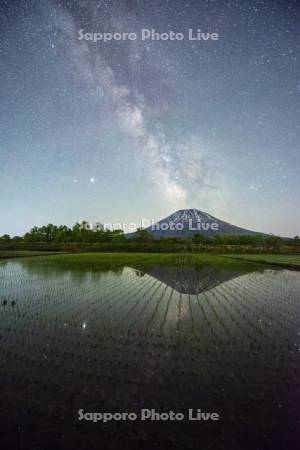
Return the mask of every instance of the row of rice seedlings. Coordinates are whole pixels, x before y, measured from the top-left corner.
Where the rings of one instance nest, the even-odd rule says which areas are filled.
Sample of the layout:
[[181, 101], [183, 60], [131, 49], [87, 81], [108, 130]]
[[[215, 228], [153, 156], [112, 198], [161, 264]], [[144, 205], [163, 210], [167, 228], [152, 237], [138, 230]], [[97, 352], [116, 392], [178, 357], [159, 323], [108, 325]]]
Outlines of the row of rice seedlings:
[[[200, 325], [198, 329], [197, 338], [200, 342], [203, 341], [209, 340], [209, 343], [218, 344], [218, 338], [216, 329], [214, 325], [214, 322], [211, 316], [208, 312], [204, 305], [205, 305], [205, 292], [196, 296], [197, 304], [201, 313], [201, 321]], [[200, 332], [200, 338], [198, 335]]]
[[259, 317], [258, 321], [260, 326], [268, 337], [268, 339], [262, 339], [260, 344], [265, 346], [270, 344], [283, 346], [284, 345], [291, 346], [291, 337], [294, 335], [291, 331], [291, 324], [287, 324], [288, 320], [288, 312], [289, 308], [287, 307], [283, 313], [282, 311], [281, 320], [276, 307], [276, 302], [274, 306], [270, 305], [270, 301], [266, 304], [260, 300], [263, 294], [259, 298], [256, 289], [253, 293], [249, 293], [248, 297], [247, 306], [252, 305], [253, 303], [253, 308], [255, 308], [256, 312], [259, 311]]
[[[249, 294], [247, 304], [244, 304], [245, 308], [249, 309], [249, 304], [251, 310], [253, 307], [252, 316], [255, 320], [254, 323], [259, 330], [259, 333], [253, 337], [252, 341], [249, 345], [259, 348], [262, 346], [266, 347], [266, 346], [278, 344], [282, 345], [284, 342], [280, 330], [280, 323], [271, 317], [267, 317], [263, 314], [265, 313], [264, 309], [256, 300], [254, 296], [253, 300], [254, 304], [252, 307], [251, 303], [252, 298]], [[239, 305], [244, 303], [240, 300]], [[249, 315], [251, 317], [250, 312]], [[232, 300], [235, 301], [235, 299]], [[256, 306], [259, 305], [259, 307]]]
[[[123, 283], [118, 283], [119, 278], [115, 277], [111, 280], [107, 280], [105, 276], [100, 284], [98, 281], [89, 286], [85, 286], [83, 293], [79, 296], [70, 295], [68, 305], [70, 311], [69, 316], [69, 320], [80, 325], [85, 318], [90, 317], [94, 317], [97, 311], [103, 309], [104, 305], [109, 304], [111, 299], [110, 296], [114, 294], [114, 292], [122, 291]], [[130, 284], [132, 280], [126, 280], [126, 284]]]
[[140, 334], [144, 333], [145, 324], [144, 317], [147, 314], [143, 314], [149, 304], [153, 299], [153, 303], [156, 295], [160, 290], [162, 286], [161, 282], [155, 279], [150, 276], [145, 275], [144, 279], [144, 286], [141, 290], [136, 292], [132, 300], [126, 306], [122, 312], [121, 316], [118, 322], [118, 326], [125, 330], [129, 335], [131, 330], [136, 329], [134, 330], [138, 331], [138, 329], [131, 324], [139, 325], [139, 332]]
[[170, 302], [172, 298], [173, 294], [173, 290], [170, 286], [163, 284], [163, 292], [160, 298], [158, 298], [157, 302], [150, 318], [147, 324], [148, 329], [151, 334], [155, 334], [160, 340], [164, 329], [166, 330], [167, 319]]
[[[127, 323], [128, 319], [133, 315], [133, 311], [137, 308], [143, 300], [143, 298], [147, 298], [149, 294], [154, 288], [159, 286], [159, 282], [155, 279], [150, 278], [146, 278], [146, 281], [144, 278], [144, 284], [141, 290], [136, 291], [131, 299], [130, 298], [124, 303], [123, 307], [119, 312], [118, 317], [115, 323], [116, 328], [128, 328]], [[133, 329], [131, 326], [131, 330]]]
[[[260, 322], [263, 309], [263, 307], [261, 304], [256, 292], [252, 290], [247, 290], [243, 284], [237, 284], [237, 280], [231, 280], [231, 282], [224, 286], [225, 291], [228, 288], [232, 301], [236, 304], [236, 308], [246, 311], [246, 315], [250, 320], [253, 316], [253, 323]], [[261, 335], [265, 334], [260, 325], [258, 331]], [[246, 283], [246, 276], [243, 277], [243, 282]]]
[[[46, 321], [50, 318], [54, 318], [59, 319], [59, 315], [65, 315], [66, 311], [63, 311], [63, 306], [68, 307], [68, 300], [72, 294], [72, 291], [63, 292], [67, 295], [67, 299], [60, 290], [50, 291], [50, 294], [47, 290], [47, 295], [42, 298], [29, 297], [28, 299], [26, 298], [22, 303], [18, 304], [18, 313], [21, 313], [21, 310], [26, 311], [25, 314], [29, 319], [33, 319], [37, 322], [41, 320]], [[80, 299], [80, 292], [77, 292], [78, 299]], [[45, 290], [47, 289], [45, 286]]]
[[[281, 334], [290, 335], [290, 321], [288, 325], [289, 311], [290, 308], [288, 304], [283, 310], [281, 306], [280, 307], [281, 301], [279, 297], [276, 302], [273, 299], [273, 292], [272, 287], [267, 291], [263, 290], [261, 291], [257, 283], [256, 283], [253, 290], [249, 288], [245, 288], [248, 292], [248, 304], [252, 302], [255, 304], [255, 308], [260, 311], [260, 318], [261, 328], [264, 324], [268, 334], [274, 334], [275, 328], [277, 331], [281, 329]], [[281, 316], [282, 320], [277, 320]], [[281, 338], [283, 336], [277, 336]], [[267, 301], [264, 300], [267, 298]]]
[[[222, 341], [225, 339], [227, 342], [236, 339], [236, 335], [237, 329], [234, 333], [231, 331], [233, 323], [236, 324], [236, 322], [233, 317], [232, 313], [229, 312], [227, 308], [224, 307], [223, 303], [219, 302], [218, 293], [215, 288], [204, 294], [204, 298], [206, 299], [207, 303], [211, 309], [217, 323], [221, 325], [220, 332], [220, 337]], [[244, 334], [246, 335], [245, 331], [243, 330], [242, 337]], [[237, 327], [239, 332], [241, 330]]]
[[273, 283], [277, 281], [277, 284], [283, 291], [294, 295], [299, 299], [299, 296], [297, 295], [299, 292], [300, 276], [299, 271], [294, 271], [282, 270], [280, 271], [268, 270], [264, 272], [266, 280], [272, 279]]
[[[15, 297], [16, 303], [20, 311], [27, 311], [28, 307], [35, 310], [34, 312], [38, 312], [38, 308], [44, 311], [47, 309], [47, 302], [45, 302], [45, 296], [47, 299], [47, 294], [49, 294], [49, 289], [51, 287], [46, 284], [43, 284], [37, 281], [31, 283], [30, 289], [23, 289], [23, 285], [20, 286], [20, 291], [19, 298]], [[57, 289], [57, 285], [53, 285], [52, 290], [55, 293]], [[40, 288], [37, 291], [36, 287]], [[58, 299], [60, 298], [58, 295]]]
[[181, 306], [180, 301], [181, 303], [181, 294], [172, 288], [171, 288], [167, 291], [166, 291], [164, 304], [165, 310], [161, 312], [160, 323], [160, 329], [163, 330], [164, 335], [164, 339], [171, 340], [176, 336], [178, 339], [178, 331], [181, 309], [180, 311]]
[[260, 329], [259, 325], [253, 318], [252, 312], [250, 312], [249, 308], [243, 308], [243, 306], [238, 295], [239, 294], [234, 294], [228, 290], [228, 286], [229, 282], [215, 288], [215, 290], [221, 298], [221, 302], [224, 308], [227, 312], [227, 316], [231, 319], [242, 333], [247, 340], [250, 340], [256, 338], [258, 334], [263, 334], [262, 330]]
[[[198, 298], [198, 304], [200, 303], [202, 312], [205, 319], [206, 319], [203, 324], [202, 329], [205, 335], [209, 334], [213, 335], [215, 344], [219, 345], [226, 336], [227, 332], [224, 329], [221, 322], [217, 318], [213, 310], [210, 305], [210, 291], [204, 291]], [[202, 333], [199, 338], [202, 339]]]
[[147, 321], [145, 328], [145, 333], [147, 336], [151, 330], [151, 333], [156, 333], [160, 331], [161, 316], [162, 317], [164, 312], [163, 308], [166, 308], [167, 292], [168, 286], [163, 284], [163, 286], [162, 284], [163, 289], [155, 304], [153, 309], [151, 315]]
[[191, 321], [191, 333], [194, 337], [195, 331], [195, 322], [192, 308], [192, 304], [193, 298], [195, 296], [188, 295], [189, 315], [190, 313]]
[[127, 326], [130, 328], [134, 327], [144, 333], [146, 333], [146, 327], [148, 320], [152, 317], [152, 313], [155, 308], [155, 299], [160, 298], [164, 291], [164, 286], [160, 281], [158, 283], [152, 291], [152, 292], [148, 293], [147, 297], [141, 302], [136, 307], [132, 312], [128, 320]]
[[284, 309], [287, 307], [291, 309], [297, 308], [297, 303], [299, 307], [299, 301], [297, 302], [299, 298], [300, 280], [300, 275], [299, 277], [298, 290], [293, 293], [291, 288], [282, 287], [282, 281], [286, 278], [286, 274], [281, 274], [280, 280], [275, 275], [276, 271], [271, 271], [271, 274], [268, 270], [266, 274], [264, 271], [264, 276], [258, 275], [254, 278], [254, 277], [248, 278], [250, 287], [253, 291], [253, 283], [255, 283], [255, 287], [261, 291], [261, 301], [271, 303], [269, 302], [278, 301], [277, 305], [278, 307]]
[[[43, 310], [41, 316], [37, 317], [36, 313], [38, 311], [34, 311], [31, 316], [32, 320], [33, 318], [36, 326], [40, 321], [41, 317], [45, 320], [49, 319], [48, 318], [46, 313], [47, 309], [47, 304], [49, 305], [51, 310], [50, 312], [55, 311], [55, 314], [61, 308], [57, 308], [57, 305], [53, 305], [57, 297], [52, 295], [50, 295], [49, 302], [45, 301], [43, 303]], [[70, 297], [70, 293], [71, 294], [71, 298], [75, 299], [73, 294], [69, 292], [69, 288], [68, 290], [68, 297], [67, 301]], [[79, 301], [81, 298], [81, 293], [77, 293], [78, 299]], [[58, 298], [62, 298], [61, 293], [60, 294]], [[72, 309], [74, 309], [74, 305], [71, 305]], [[64, 315], [66, 314], [66, 311], [63, 311]], [[28, 308], [28, 303], [27, 305], [27, 310]], [[83, 290], [86, 291], [86, 290], [87, 289]]]
[[[290, 313], [291, 309], [290, 305], [284, 304], [283, 298], [278, 298], [274, 289], [273, 291], [266, 293], [263, 289], [259, 290], [259, 285], [257, 290], [262, 300], [260, 304], [261, 309], [264, 315], [264, 323], [267, 325], [274, 326], [276, 322], [278, 327], [280, 325], [280, 321], [282, 326], [286, 329], [288, 335], [290, 331], [290, 326], [293, 320], [297, 319], [295, 315]], [[269, 328], [270, 332], [272, 331], [272, 328]]]
[[[274, 280], [268, 280], [266, 283], [266, 278], [258, 275], [255, 277], [251, 277], [245, 278], [243, 285], [243, 289], [252, 296], [255, 294], [256, 296], [258, 306], [264, 305], [267, 302], [266, 306], [269, 307], [271, 302], [276, 301], [275, 306], [284, 308], [287, 306], [285, 298], [283, 296], [277, 304], [278, 297], [275, 301], [274, 294], [277, 298], [277, 289], [274, 285]], [[271, 311], [273, 309], [267, 308]]]
[[180, 293], [180, 298], [178, 304], [178, 311], [177, 330], [180, 340], [182, 335], [187, 337], [191, 335], [192, 335], [192, 325], [193, 321], [192, 320], [190, 302], [189, 295], [184, 293]]
[[161, 336], [164, 338], [167, 333], [166, 331], [167, 327], [167, 323], [169, 322], [169, 318], [171, 315], [169, 312], [170, 308], [170, 304], [171, 304], [174, 292], [174, 290], [173, 289], [168, 287], [168, 295], [166, 295], [166, 300], [164, 312], [161, 314], [160, 331]]
[[89, 318], [89, 323], [91, 327], [97, 327], [105, 325], [112, 318], [114, 318], [114, 310], [118, 311], [125, 301], [126, 297], [130, 296], [132, 292], [135, 292], [136, 288], [139, 286], [140, 282], [134, 274], [131, 275], [122, 280], [118, 280], [108, 291], [104, 293], [98, 290], [98, 295], [101, 295], [101, 301], [96, 302], [93, 307], [93, 309]]
[[146, 293], [149, 289], [149, 284], [153, 280], [148, 280], [148, 277], [146, 275], [142, 278], [135, 275], [135, 281], [121, 291], [119, 300], [113, 306], [113, 310], [111, 311], [111, 315], [114, 319], [114, 326], [118, 322], [119, 318], [123, 317], [124, 312], [127, 313], [128, 309], [134, 309], [137, 297], [140, 300], [143, 296], [145, 291]]

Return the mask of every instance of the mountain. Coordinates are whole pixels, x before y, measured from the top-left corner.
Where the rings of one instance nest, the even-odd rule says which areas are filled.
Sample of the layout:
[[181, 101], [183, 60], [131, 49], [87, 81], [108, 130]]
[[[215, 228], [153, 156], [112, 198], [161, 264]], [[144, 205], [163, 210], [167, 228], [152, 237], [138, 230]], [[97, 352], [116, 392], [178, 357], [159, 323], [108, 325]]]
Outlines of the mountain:
[[[162, 237], [189, 237], [198, 233], [208, 237], [216, 234], [223, 235], [265, 235], [265, 234], [241, 228], [221, 220], [205, 212], [195, 209], [181, 209], [147, 228], [147, 231], [151, 232], [154, 238], [158, 239]], [[134, 237], [135, 233], [128, 236], [130, 237]]]
[[203, 292], [208, 291], [224, 282], [234, 279], [242, 275], [242, 272], [221, 270], [211, 266], [207, 266], [200, 269], [193, 267], [188, 267], [183, 265], [177, 266], [161, 266], [157, 265], [147, 270], [147, 274], [160, 281], [180, 293], [186, 294], [197, 295]]

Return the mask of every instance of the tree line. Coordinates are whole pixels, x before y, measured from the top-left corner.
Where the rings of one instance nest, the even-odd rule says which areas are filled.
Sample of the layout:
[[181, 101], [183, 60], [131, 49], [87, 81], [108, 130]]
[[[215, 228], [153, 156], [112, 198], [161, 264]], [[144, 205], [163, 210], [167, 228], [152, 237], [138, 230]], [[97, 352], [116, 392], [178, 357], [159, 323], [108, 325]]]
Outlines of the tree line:
[[[96, 229], [91, 229], [85, 220], [80, 223], [76, 223], [72, 228], [65, 225], [58, 226], [51, 224], [40, 227], [36, 226], [22, 236], [11, 237], [6, 234], [0, 237], [0, 241], [38, 243], [91, 243], [120, 242], [133, 241], [147, 243], [152, 241], [155, 242], [152, 234], [146, 229], [139, 228], [133, 237], [127, 238], [123, 231], [119, 229], [114, 230], [106, 229], [99, 223]], [[160, 244], [190, 244], [215, 245], [221, 245], [262, 246], [275, 250], [279, 249], [283, 245], [300, 245], [300, 240], [298, 235], [293, 239], [286, 239], [273, 235], [265, 236], [260, 234], [252, 235], [220, 235], [218, 234], [205, 236], [199, 233], [191, 237], [166, 237], [159, 239]]]

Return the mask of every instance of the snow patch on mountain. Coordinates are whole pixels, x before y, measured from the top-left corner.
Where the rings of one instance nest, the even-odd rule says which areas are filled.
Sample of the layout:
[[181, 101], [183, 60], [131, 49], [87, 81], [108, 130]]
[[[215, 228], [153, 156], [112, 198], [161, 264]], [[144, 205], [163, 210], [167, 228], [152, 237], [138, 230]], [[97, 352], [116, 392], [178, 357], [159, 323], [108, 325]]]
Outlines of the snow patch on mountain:
[[159, 221], [147, 228], [148, 231], [152, 233], [155, 238], [166, 237], [186, 237], [195, 235], [197, 233], [204, 235], [212, 235], [216, 234], [225, 235], [244, 235], [259, 234], [259, 233], [236, 226], [221, 220], [205, 212], [195, 209], [180, 209], [166, 218]]

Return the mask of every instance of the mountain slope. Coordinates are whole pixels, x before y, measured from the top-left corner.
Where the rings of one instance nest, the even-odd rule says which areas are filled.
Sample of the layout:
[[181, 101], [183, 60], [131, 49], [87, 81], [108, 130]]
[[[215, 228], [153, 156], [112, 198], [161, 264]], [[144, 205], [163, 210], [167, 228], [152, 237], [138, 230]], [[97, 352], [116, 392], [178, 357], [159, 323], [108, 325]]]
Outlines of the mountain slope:
[[198, 233], [208, 237], [216, 234], [223, 235], [250, 235], [263, 234], [236, 226], [221, 220], [205, 212], [195, 209], [181, 209], [147, 228], [148, 231], [157, 239], [163, 237], [187, 237], [192, 236]]

